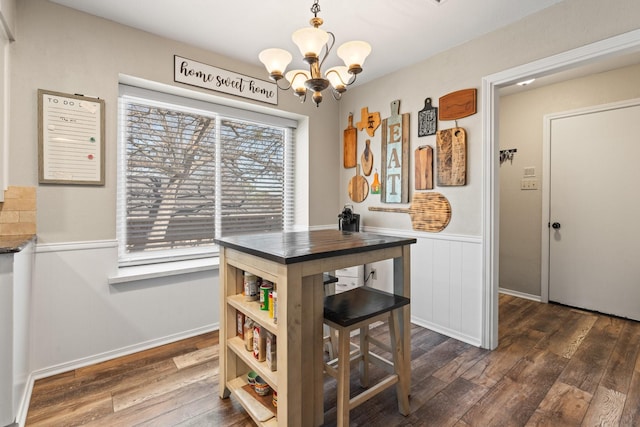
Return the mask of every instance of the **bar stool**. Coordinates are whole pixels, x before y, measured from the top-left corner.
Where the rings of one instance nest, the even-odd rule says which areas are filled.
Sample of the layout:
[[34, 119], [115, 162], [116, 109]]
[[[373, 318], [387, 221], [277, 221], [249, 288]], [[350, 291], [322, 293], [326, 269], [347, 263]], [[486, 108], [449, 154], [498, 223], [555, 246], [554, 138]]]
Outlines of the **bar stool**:
[[[368, 287], [359, 287], [352, 290], [324, 297], [324, 322], [338, 332], [338, 358], [325, 363], [325, 372], [337, 380], [337, 427], [349, 426], [349, 411], [395, 384], [399, 410], [405, 416], [409, 414], [409, 366], [405, 366], [402, 339], [399, 329], [401, 308], [410, 303], [409, 298], [392, 294]], [[388, 346], [368, 334], [369, 326], [375, 322], [388, 320], [391, 346]], [[360, 365], [360, 383], [366, 390], [350, 399], [350, 365], [357, 360]], [[387, 375], [369, 388], [369, 363], [375, 364], [387, 371]], [[393, 360], [389, 360], [369, 351], [370, 343], [391, 353]], [[360, 329], [360, 346], [352, 346], [350, 340], [351, 331]]]

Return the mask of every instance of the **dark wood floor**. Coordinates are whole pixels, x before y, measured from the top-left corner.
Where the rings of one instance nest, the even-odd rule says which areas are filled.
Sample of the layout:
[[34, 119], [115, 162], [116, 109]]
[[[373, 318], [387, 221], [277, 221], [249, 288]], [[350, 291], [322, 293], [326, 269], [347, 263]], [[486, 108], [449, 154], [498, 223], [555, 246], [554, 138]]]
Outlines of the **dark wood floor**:
[[[351, 426], [640, 426], [640, 323], [550, 304], [542, 304], [501, 294], [500, 301], [500, 345], [496, 351], [482, 350], [417, 326], [412, 327], [412, 376], [411, 413], [407, 418], [397, 414], [393, 388], [351, 411]], [[26, 423], [30, 426], [250, 426], [252, 422], [233, 398], [222, 400], [217, 397], [218, 365], [218, 337], [216, 332], [36, 381]], [[335, 382], [327, 378], [325, 385], [326, 426], [335, 426]]]

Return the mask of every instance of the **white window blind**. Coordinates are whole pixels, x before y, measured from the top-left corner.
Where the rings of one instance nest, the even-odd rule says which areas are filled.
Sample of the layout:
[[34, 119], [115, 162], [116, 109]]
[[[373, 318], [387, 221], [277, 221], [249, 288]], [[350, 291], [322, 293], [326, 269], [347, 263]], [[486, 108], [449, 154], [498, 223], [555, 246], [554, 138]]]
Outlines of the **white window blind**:
[[118, 197], [118, 223], [119, 257], [121, 266], [209, 256], [216, 252], [213, 238], [225, 235], [289, 229], [293, 218], [293, 159], [294, 133], [283, 118], [267, 116], [193, 100], [122, 85], [119, 108], [120, 142]]

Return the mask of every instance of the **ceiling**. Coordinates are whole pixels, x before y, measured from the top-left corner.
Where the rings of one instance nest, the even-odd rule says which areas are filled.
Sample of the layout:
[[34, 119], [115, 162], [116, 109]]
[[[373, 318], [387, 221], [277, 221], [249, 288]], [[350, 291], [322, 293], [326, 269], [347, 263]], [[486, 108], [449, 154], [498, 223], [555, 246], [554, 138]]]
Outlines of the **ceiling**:
[[[520, 20], [562, 0], [321, 0], [319, 17], [325, 20], [322, 28], [335, 34], [337, 46], [349, 40], [364, 40], [372, 44], [372, 52], [365, 62], [363, 73], [358, 76], [358, 82], [365, 82], [421, 61], [438, 53]], [[231, 58], [259, 65], [258, 55], [261, 50], [271, 47], [279, 47], [290, 51], [295, 58], [289, 69], [303, 67], [299, 52], [290, 37], [293, 31], [309, 25], [311, 0], [231, 0], [227, 1], [199, 0], [50, 0], [57, 3], [155, 34], [210, 50]], [[340, 65], [337, 57], [331, 55], [325, 67]]]

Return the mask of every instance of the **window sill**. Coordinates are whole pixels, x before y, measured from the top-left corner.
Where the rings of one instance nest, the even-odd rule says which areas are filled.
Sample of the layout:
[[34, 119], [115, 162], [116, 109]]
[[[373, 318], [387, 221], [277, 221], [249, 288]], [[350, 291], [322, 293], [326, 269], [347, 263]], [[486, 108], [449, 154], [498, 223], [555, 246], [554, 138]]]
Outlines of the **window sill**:
[[117, 284], [135, 281], [157, 278], [218, 269], [219, 263], [219, 257], [212, 257], [192, 260], [167, 262], [163, 263], [119, 268], [117, 274], [108, 278], [108, 285]]

